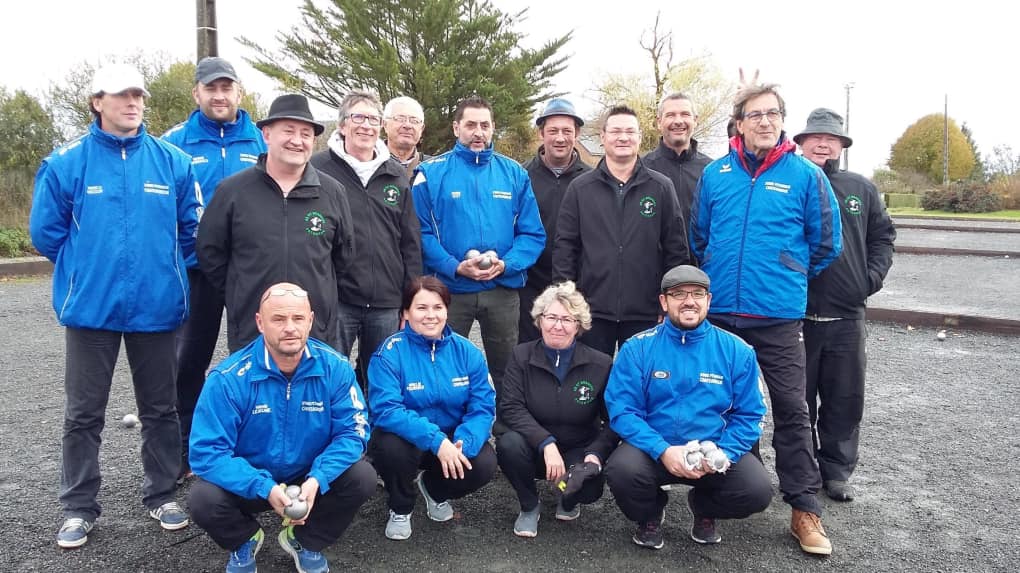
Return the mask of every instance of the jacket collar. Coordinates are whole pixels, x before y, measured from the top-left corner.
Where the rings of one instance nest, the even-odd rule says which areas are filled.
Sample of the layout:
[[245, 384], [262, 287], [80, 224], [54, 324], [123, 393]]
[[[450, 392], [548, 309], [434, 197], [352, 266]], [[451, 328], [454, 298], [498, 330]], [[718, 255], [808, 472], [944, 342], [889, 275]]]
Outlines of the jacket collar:
[[[571, 162], [564, 168], [559, 177], [565, 177], [580, 172], [584, 170], [584, 166], [576, 149], [573, 149], [571, 157]], [[546, 164], [543, 159], [545, 153], [544, 144], [538, 148], [534, 160], [535, 164], [540, 166], [554, 176], [556, 176], [554, 172]]]
[[[272, 378], [280, 378], [287, 380], [273, 359], [266, 346], [263, 335], [259, 335], [251, 344], [252, 372], [250, 379], [254, 381]], [[318, 376], [325, 375], [319, 350], [314, 351], [308, 343], [302, 351], [302, 358], [290, 379], [293, 380], [299, 377]]]
[[[531, 345], [529, 349], [529, 365], [537, 367], [555, 375], [555, 370], [548, 360], [546, 353], [546, 348], [541, 338], [535, 341], [527, 343]], [[593, 349], [581, 342], [575, 339], [573, 350], [572, 360], [568, 371], [591, 362]]]
[[469, 164], [476, 165], [485, 165], [490, 161], [494, 153], [494, 148], [492, 143], [485, 149], [480, 152], [476, 152], [465, 146], [458, 141], [454, 144], [453, 153]]
[[[317, 170], [308, 162], [305, 166], [304, 170], [300, 179], [292, 190], [290, 195], [304, 188], [309, 188], [309, 191], [299, 192], [299, 196], [317, 196], [318, 188], [321, 184]], [[269, 180], [275, 182], [266, 169], [267, 153], [261, 153], [255, 167], [259, 171]]]
[[840, 161], [839, 159], [830, 159], [826, 160], [822, 168], [826, 175], [831, 175], [839, 172], [840, 171], [839, 167]]
[[[792, 153], [796, 150], [796, 146], [792, 141], [788, 139], [784, 130], [781, 134], [776, 146], [769, 151], [765, 158], [758, 162], [745, 147], [743, 139], [739, 134], [730, 139], [731, 151], [736, 153], [737, 157], [744, 169], [754, 177], [756, 177], [773, 166], [776, 163], [787, 153]], [[753, 172], [751, 166], [756, 164], [757, 168]]]
[[666, 317], [663, 321], [662, 326], [663, 330], [670, 338], [683, 344], [700, 341], [705, 338], [713, 327], [706, 317], [695, 329], [681, 329], [677, 327]]
[[[626, 186], [629, 188], [639, 184], [650, 178], [648, 170], [642, 157], [638, 156], [631, 178], [626, 182]], [[605, 157], [603, 157], [599, 162], [596, 168], [603, 180], [610, 183], [614, 183], [618, 180], [609, 170]]]
[[698, 143], [696, 139], [691, 138], [689, 147], [679, 154], [672, 148], [666, 145], [664, 141], [660, 138], [658, 149], [661, 156], [670, 160], [682, 163], [689, 161], [698, 154]]
[[238, 109], [237, 115], [234, 121], [222, 123], [211, 120], [202, 113], [200, 109], [194, 109], [189, 118], [189, 122], [197, 125], [198, 129], [188, 133], [188, 140], [193, 141], [214, 139], [218, 142], [221, 138], [239, 136], [243, 139], [254, 139], [254, 137], [244, 137], [244, 129], [251, 121], [247, 112], [242, 109]]
[[448, 344], [454, 334], [452, 329], [448, 324], [444, 327], [441, 339], [434, 339], [428, 338], [414, 331], [410, 324], [405, 324], [403, 332], [410, 343], [421, 347], [427, 350], [437, 350]]
[[89, 127], [90, 135], [103, 146], [116, 149], [127, 149], [131, 150], [141, 145], [141, 142], [147, 133], [144, 123], [140, 125], [136, 134], [132, 136], [125, 137], [117, 136], [102, 130], [100, 127], [100, 119], [95, 119]]

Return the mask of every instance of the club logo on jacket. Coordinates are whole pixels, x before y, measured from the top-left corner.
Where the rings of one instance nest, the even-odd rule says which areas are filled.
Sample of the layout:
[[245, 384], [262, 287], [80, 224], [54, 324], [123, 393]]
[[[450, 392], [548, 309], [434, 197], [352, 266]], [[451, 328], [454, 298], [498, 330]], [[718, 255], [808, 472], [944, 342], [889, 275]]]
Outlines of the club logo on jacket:
[[702, 383], [713, 384], [718, 385], [722, 385], [724, 381], [724, 377], [720, 374], [701, 372], [699, 376], [699, 381]]
[[580, 380], [574, 384], [573, 389], [575, 403], [582, 405], [586, 405], [592, 403], [595, 398], [595, 393], [593, 385], [588, 380]]
[[417, 391], [421, 391], [425, 389], [425, 387], [423, 383], [419, 381], [414, 381], [407, 384], [406, 390], [410, 392]]
[[393, 206], [397, 205], [400, 197], [400, 189], [396, 185], [388, 184], [382, 188], [383, 200], [387, 205]]
[[657, 202], [652, 196], [646, 196], [641, 198], [639, 202], [640, 214], [646, 218], [651, 218], [656, 214]]
[[854, 195], [849, 195], [845, 200], [845, 205], [848, 213], [852, 215], [859, 216], [861, 213], [862, 205], [862, 201], [858, 196]]
[[304, 220], [307, 224], [305, 231], [312, 236], [322, 236], [325, 232], [325, 219], [323, 215], [317, 211], [310, 211], [305, 215]]
[[670, 376], [670, 372], [661, 370], [657, 370], [652, 373], [653, 377], [657, 379], [668, 379]]

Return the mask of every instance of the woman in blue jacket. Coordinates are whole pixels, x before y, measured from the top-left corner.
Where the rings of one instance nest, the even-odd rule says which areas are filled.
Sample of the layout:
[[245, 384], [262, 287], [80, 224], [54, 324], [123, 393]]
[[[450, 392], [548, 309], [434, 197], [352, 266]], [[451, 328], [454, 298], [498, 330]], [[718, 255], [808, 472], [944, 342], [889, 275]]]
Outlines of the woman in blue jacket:
[[447, 323], [447, 310], [450, 303], [449, 289], [433, 275], [413, 279], [404, 292], [402, 303], [403, 329], [385, 340], [374, 354], [368, 370], [370, 415], [373, 433], [369, 448], [375, 465], [386, 486], [390, 514], [385, 533], [389, 539], [408, 539], [412, 532], [410, 519], [415, 501], [415, 484], [425, 500], [427, 514], [433, 521], [449, 521], [455, 513], [448, 502], [476, 491], [490, 481], [496, 469], [496, 456], [488, 441], [495, 415], [495, 395], [483, 353], [467, 339], [454, 333]]

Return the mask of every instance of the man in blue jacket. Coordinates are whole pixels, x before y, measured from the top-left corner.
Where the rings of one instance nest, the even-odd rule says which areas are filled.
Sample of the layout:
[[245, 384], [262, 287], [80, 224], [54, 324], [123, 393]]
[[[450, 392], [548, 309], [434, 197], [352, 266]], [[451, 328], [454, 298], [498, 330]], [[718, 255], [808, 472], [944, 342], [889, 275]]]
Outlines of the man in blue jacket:
[[[161, 138], [180, 148], [192, 157], [192, 167], [204, 193], [204, 201], [208, 204], [222, 179], [256, 164], [259, 156], [266, 148], [262, 135], [246, 111], [239, 109], [243, 90], [232, 65], [220, 57], [207, 57], [198, 62], [192, 94], [197, 106], [188, 119], [167, 131]], [[219, 292], [212, 285], [198, 267], [197, 256], [187, 260], [191, 312], [187, 321], [177, 332], [177, 408], [180, 419], [182, 439], [182, 475], [189, 475], [187, 447], [194, 408], [202, 387], [219, 335], [224, 302]]]
[[[504, 370], [518, 338], [519, 302], [518, 291], [526, 282], [528, 268], [534, 264], [545, 246], [546, 236], [528, 174], [517, 162], [494, 151], [492, 141], [495, 127], [490, 104], [479, 96], [471, 96], [460, 101], [455, 109], [453, 130], [458, 140], [453, 149], [420, 165], [411, 190], [421, 226], [424, 272], [438, 276], [452, 292], [448, 323], [460, 335], [468, 337], [474, 321], [478, 320], [487, 361], [499, 399]], [[471, 257], [466, 256], [473, 249], [481, 253]], [[484, 254], [491, 249], [496, 257]]]
[[773, 85], [750, 84], [739, 91], [732, 112], [739, 134], [730, 140], [730, 153], [706, 166], [692, 204], [691, 239], [693, 253], [715, 286], [711, 322], [740, 336], [755, 348], [773, 406], [775, 467], [784, 499], [792, 507], [791, 530], [804, 552], [827, 555], [833, 550], [820, 520], [821, 505], [815, 496], [822, 483], [814, 455], [806, 400], [805, 351], [801, 326], [806, 307], [808, 279], [816, 276], [839, 256], [842, 242], [839, 209], [829, 181], [818, 167], [794, 153], [796, 147], [783, 131], [785, 104]]
[[219, 545], [229, 551], [227, 573], [255, 572], [255, 557], [265, 537], [255, 514], [271, 509], [284, 518], [284, 510], [291, 502], [285, 484], [299, 485], [298, 499], [308, 505], [304, 517], [291, 520], [278, 535], [279, 546], [294, 559], [298, 572], [321, 573], [330, 569], [321, 550], [336, 541], [350, 524], [359, 507], [375, 492], [375, 471], [363, 458], [369, 434], [363, 397], [348, 360], [323, 342], [308, 338], [314, 319], [307, 291], [291, 283], [276, 283], [264, 291], [255, 321], [261, 335], [212, 370], [196, 407], [190, 450], [191, 464], [198, 478], [190, 491], [189, 502], [195, 522]]
[[65, 413], [62, 446], [60, 499], [65, 520], [57, 535], [57, 545], [67, 548], [82, 546], [101, 511], [97, 498], [100, 486], [99, 447], [112, 380], [122, 338], [131, 367], [134, 392], [142, 425], [143, 503], [164, 529], [175, 530], [188, 526], [188, 515], [173, 501], [181, 459], [180, 430], [176, 410], [174, 332], [188, 316], [188, 284], [184, 262], [192, 256], [202, 199], [188, 156], [173, 146], [148, 135], [142, 122], [146, 92], [142, 75], [128, 65], [110, 65], [95, 71], [90, 107], [95, 119], [85, 134], [53, 152], [38, 169], [29, 229], [35, 248], [54, 263], [53, 306], [60, 324], [66, 327]]
[[[678, 483], [694, 486], [687, 494], [687, 504], [693, 518], [689, 536], [701, 545], [721, 542], [714, 519], [743, 518], [766, 509], [771, 499], [771, 482], [759, 459], [747, 453], [760, 437], [762, 419], [766, 410], [760, 387], [758, 367], [753, 349], [737, 337], [705, 321], [712, 299], [709, 276], [694, 266], [682, 265], [670, 269], [661, 279], [659, 301], [668, 318], [662, 323], [633, 337], [623, 346], [612, 369], [605, 395], [611, 426], [623, 441], [607, 462], [606, 475], [611, 491], [624, 514], [639, 525], [632, 539], [638, 545], [659, 550], [664, 544], [661, 528], [669, 495], [659, 486]], [[718, 466], [706, 460], [687, 462], [687, 454], [694, 449], [690, 441], [711, 441], [725, 454]]]

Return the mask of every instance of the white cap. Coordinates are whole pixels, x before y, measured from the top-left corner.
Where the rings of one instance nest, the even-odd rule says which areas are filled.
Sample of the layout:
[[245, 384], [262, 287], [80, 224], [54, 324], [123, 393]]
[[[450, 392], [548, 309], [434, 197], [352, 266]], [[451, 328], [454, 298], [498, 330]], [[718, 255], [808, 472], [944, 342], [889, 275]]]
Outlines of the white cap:
[[97, 95], [105, 93], [112, 94], [118, 94], [130, 89], [140, 89], [145, 97], [150, 97], [150, 93], [146, 90], [142, 74], [135, 68], [126, 64], [108, 64], [96, 70], [92, 84], [92, 94]]

